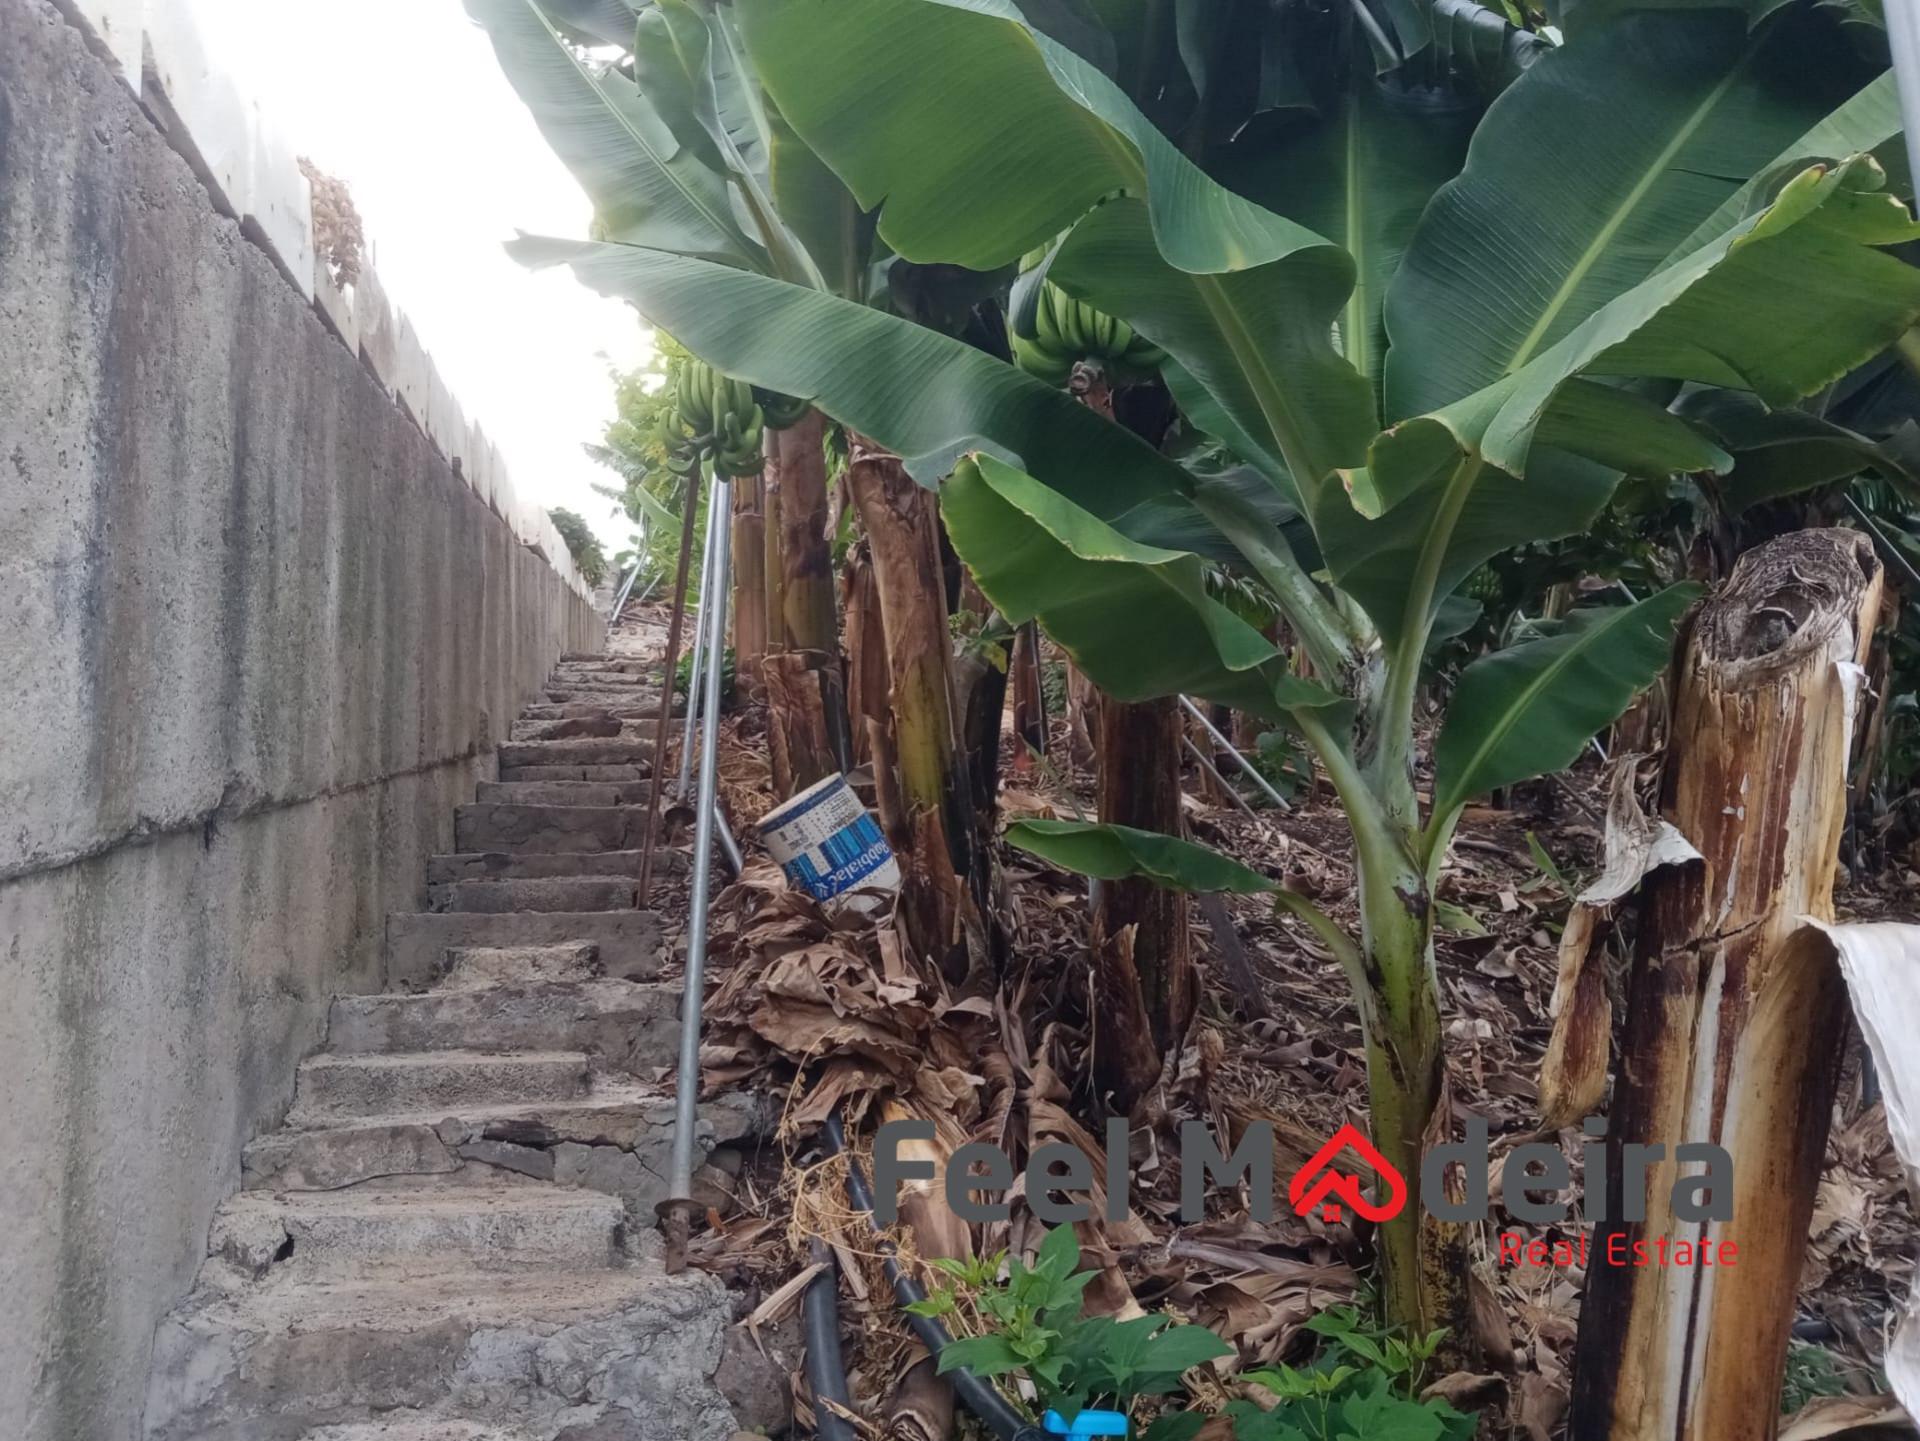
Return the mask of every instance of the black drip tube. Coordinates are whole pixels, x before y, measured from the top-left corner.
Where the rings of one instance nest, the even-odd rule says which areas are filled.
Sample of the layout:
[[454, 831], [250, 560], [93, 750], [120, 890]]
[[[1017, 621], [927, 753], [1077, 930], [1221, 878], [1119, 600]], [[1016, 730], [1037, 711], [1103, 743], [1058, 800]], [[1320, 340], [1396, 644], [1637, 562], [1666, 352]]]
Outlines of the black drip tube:
[[827, 1264], [806, 1290], [803, 1310], [806, 1344], [805, 1368], [809, 1387], [814, 1399], [815, 1434], [819, 1441], [856, 1441], [848, 1421], [824, 1403], [830, 1401], [849, 1407], [849, 1393], [840, 1343], [837, 1303], [837, 1276], [826, 1243], [815, 1237], [810, 1244], [810, 1260]]
[[[824, 1122], [829, 1145], [847, 1160], [847, 1189], [854, 1208], [865, 1214], [874, 1226], [886, 1276], [892, 1286], [897, 1305], [904, 1307], [925, 1299], [924, 1289], [899, 1263], [894, 1248], [873, 1220], [873, 1196], [856, 1158], [847, 1147], [841, 1119], [837, 1111]], [[1049, 1441], [1048, 1434], [1019, 1414], [991, 1384], [961, 1366], [943, 1373], [962, 1402], [1002, 1441]], [[908, 1325], [936, 1359], [951, 1338], [938, 1319], [906, 1313]], [[808, 1344], [810, 1378], [814, 1343], [810, 1303]], [[832, 1441], [833, 1434], [823, 1428], [819, 1433], [824, 1441]], [[833, 1348], [837, 1372], [838, 1344], [836, 1332]], [[845, 1381], [840, 1378], [841, 1395], [845, 1394]]]

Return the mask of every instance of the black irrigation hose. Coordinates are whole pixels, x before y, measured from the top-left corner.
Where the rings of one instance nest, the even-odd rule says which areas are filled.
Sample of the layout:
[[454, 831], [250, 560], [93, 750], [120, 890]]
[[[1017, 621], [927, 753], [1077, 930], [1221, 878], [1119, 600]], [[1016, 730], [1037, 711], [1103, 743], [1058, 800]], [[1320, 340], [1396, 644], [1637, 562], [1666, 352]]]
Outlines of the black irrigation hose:
[[[874, 1226], [885, 1273], [892, 1286], [897, 1304], [904, 1307], [925, 1299], [924, 1289], [900, 1266], [892, 1244], [882, 1235], [873, 1219], [873, 1196], [856, 1158], [847, 1147], [841, 1120], [837, 1111], [824, 1122], [829, 1145], [847, 1159], [847, 1189], [854, 1208], [866, 1214]], [[1047, 1433], [1021, 1416], [991, 1384], [961, 1366], [943, 1373], [959, 1398], [1001, 1441], [1051, 1441]], [[935, 1358], [952, 1338], [937, 1319], [909, 1313], [905, 1315], [910, 1327]]]
[[811, 1242], [810, 1254], [812, 1261], [828, 1263], [806, 1290], [803, 1310], [806, 1346], [805, 1367], [809, 1388], [814, 1400], [815, 1434], [819, 1441], [856, 1441], [847, 1419], [824, 1403], [831, 1401], [850, 1409], [849, 1392], [840, 1345], [837, 1303], [837, 1278], [827, 1246], [817, 1238]]

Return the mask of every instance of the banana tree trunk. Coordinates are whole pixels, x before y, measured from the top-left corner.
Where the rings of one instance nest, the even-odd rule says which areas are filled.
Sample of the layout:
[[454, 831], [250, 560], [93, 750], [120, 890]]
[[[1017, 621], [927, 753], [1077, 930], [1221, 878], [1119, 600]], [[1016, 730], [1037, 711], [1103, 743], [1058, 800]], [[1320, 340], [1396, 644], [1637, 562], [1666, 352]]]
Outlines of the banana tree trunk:
[[777, 433], [780, 552], [780, 625], [783, 656], [762, 669], [780, 674], [767, 678], [771, 750], [775, 757], [775, 784], [788, 795], [835, 771], [851, 768], [850, 736], [837, 630], [831, 548], [827, 530], [828, 509], [823, 417], [811, 409], [798, 423]]
[[[1406, 1182], [1406, 1203], [1375, 1232], [1386, 1320], [1412, 1334], [1447, 1331], [1445, 1359], [1453, 1367], [1468, 1365], [1476, 1348], [1472, 1319], [1470, 1230], [1430, 1215], [1420, 1170], [1428, 1148], [1453, 1139], [1433, 948], [1434, 920], [1429, 890], [1419, 872], [1397, 847], [1384, 857], [1363, 837], [1359, 869], [1362, 921], [1361, 976], [1355, 987], [1365, 1039], [1372, 1142]], [[1449, 1177], [1449, 1194], [1459, 1195]]]
[[1011, 687], [1013, 694], [1013, 727], [1017, 747], [1014, 756], [1014, 769], [1023, 771], [1030, 768], [1034, 756], [1045, 757], [1047, 750], [1046, 722], [1039, 650], [1039, 635], [1037, 623], [1030, 621], [1019, 628], [1010, 651]]
[[782, 543], [781, 503], [783, 470], [781, 461], [779, 432], [769, 427], [763, 433], [763, 468], [760, 487], [764, 550], [762, 573], [765, 588], [764, 611], [766, 618], [765, 654], [772, 655], [787, 650], [784, 614], [784, 553]]
[[[1804, 915], [1829, 921], [1857, 693], [1879, 603], [1882, 573], [1867, 538], [1850, 530], [1812, 530], [1782, 537], [1743, 556], [1721, 591], [1698, 611], [1683, 639], [1662, 791], [1662, 813], [1701, 852], [1702, 863], [1656, 870], [1646, 883], [1607, 1145], [1607, 1223], [1597, 1226], [1575, 1362], [1573, 1441], [1762, 1441], [1776, 1433], [1786, 1352], [1847, 1023], [1845, 988], [1837, 970], [1786, 944]], [[1735, 1265], [1634, 1266], [1635, 1249], [1682, 1241], [1720, 1258], [1737, 1246]], [[1676, 1178], [1701, 1174], [1701, 1158], [1675, 1159], [1678, 1143], [1723, 1146], [1731, 1172], [1674, 1195]], [[1641, 1172], [1622, 1155], [1624, 1145], [1663, 1144], [1666, 1154]], [[1644, 1190], [1644, 1221], [1622, 1219]], [[1705, 1219], [1689, 1219], [1690, 1202], [1709, 1201]]]
[[1070, 758], [1077, 766], [1088, 767], [1093, 765], [1095, 752], [1093, 732], [1097, 722], [1097, 690], [1079, 669], [1069, 664], [1067, 671], [1068, 748]]
[[767, 650], [768, 617], [766, 607], [763, 478], [745, 476], [735, 482], [732, 528], [733, 625], [737, 683], [745, 694], [754, 698], [762, 694], [761, 665]]
[[[964, 750], [959, 746], [952, 678], [952, 645], [931, 493], [914, 482], [896, 457], [854, 436], [847, 479], [868, 540], [878, 595], [888, 669], [891, 748], [909, 846], [899, 858], [903, 874], [902, 911], [909, 936], [925, 954], [943, 960], [963, 939], [968, 886], [985, 883], [973, 847], [971, 787]], [[987, 913], [976, 897], [975, 918]]]
[[[1090, 936], [1095, 964], [1095, 1010], [1102, 1027], [1095, 1049], [1095, 1078], [1117, 1112], [1126, 1114], [1157, 1080], [1163, 1058], [1181, 1043], [1190, 1022], [1197, 993], [1186, 895], [1141, 879], [1103, 883], [1098, 890]], [[1096, 766], [1099, 821], [1177, 835], [1182, 834], [1180, 771], [1182, 721], [1175, 696], [1129, 705], [1090, 689], [1094, 716], [1092, 746]], [[1111, 420], [1115, 413], [1111, 384], [1098, 365], [1076, 364], [1069, 388], [1084, 405]]]
[[852, 754], [856, 765], [873, 759], [872, 730], [887, 723], [889, 682], [888, 659], [878, 588], [868, 542], [863, 539], [852, 547], [842, 569], [843, 611], [845, 615], [849, 710], [852, 733]]
[[[976, 851], [985, 852], [991, 848], [995, 826], [1001, 762], [1000, 747], [1008, 682], [1008, 666], [997, 664], [983, 647], [969, 647], [953, 657], [954, 687], [961, 727], [961, 737], [971, 779]], [[993, 614], [993, 608], [968, 572], [962, 569], [956, 591], [955, 614], [969, 616], [975, 634], [985, 627]]]
[[[1095, 1079], [1118, 1113], [1125, 1115], [1158, 1079], [1164, 1057], [1181, 1044], [1191, 1020], [1197, 993], [1186, 893], [1143, 879], [1102, 882], [1094, 908], [1091, 940], [1095, 969], [1097, 1034], [1094, 1049]], [[1176, 698], [1166, 697], [1138, 704], [1122, 703], [1101, 695], [1098, 728], [1098, 820], [1176, 836], [1183, 833], [1178, 763], [1183, 723]]]

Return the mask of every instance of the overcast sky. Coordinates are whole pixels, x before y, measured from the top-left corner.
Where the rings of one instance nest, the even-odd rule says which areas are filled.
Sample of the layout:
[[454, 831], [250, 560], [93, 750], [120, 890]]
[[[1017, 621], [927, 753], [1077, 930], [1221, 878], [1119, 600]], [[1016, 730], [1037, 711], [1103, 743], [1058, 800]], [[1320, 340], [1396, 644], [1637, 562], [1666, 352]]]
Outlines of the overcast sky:
[[545, 507], [564, 505], [581, 513], [617, 550], [631, 529], [589, 485], [611, 477], [582, 454], [581, 442], [595, 440], [613, 411], [607, 364], [631, 367], [648, 354], [648, 338], [633, 310], [585, 291], [564, 271], [530, 273], [506, 257], [500, 245], [518, 230], [584, 238], [592, 208], [564, 166], [553, 156], [497, 66], [489, 43], [455, 0], [188, 0], [214, 65], [226, 71], [299, 152], [347, 182], [363, 217], [383, 284], [392, 302], [407, 313], [451, 392], [502, 450], [516, 488]]

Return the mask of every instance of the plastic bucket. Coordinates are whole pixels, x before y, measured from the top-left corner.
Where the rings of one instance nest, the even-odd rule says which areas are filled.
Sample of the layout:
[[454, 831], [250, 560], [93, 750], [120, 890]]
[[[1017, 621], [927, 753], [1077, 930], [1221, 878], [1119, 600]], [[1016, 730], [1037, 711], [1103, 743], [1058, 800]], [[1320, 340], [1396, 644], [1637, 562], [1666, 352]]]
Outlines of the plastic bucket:
[[[897, 891], [901, 881], [899, 866], [877, 824], [838, 772], [813, 785], [773, 810], [759, 824], [759, 831], [771, 855], [782, 868], [790, 884], [823, 901], [831, 901], [855, 890]], [[853, 897], [851, 903], [869, 906], [876, 902]]]

